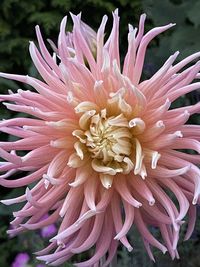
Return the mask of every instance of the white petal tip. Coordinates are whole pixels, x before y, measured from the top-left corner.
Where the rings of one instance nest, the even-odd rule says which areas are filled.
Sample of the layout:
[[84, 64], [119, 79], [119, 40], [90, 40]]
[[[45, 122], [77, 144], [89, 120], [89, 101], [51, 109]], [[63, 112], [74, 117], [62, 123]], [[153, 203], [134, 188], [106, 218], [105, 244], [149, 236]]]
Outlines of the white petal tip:
[[1, 203], [5, 205], [8, 205], [7, 200], [0, 200], [0, 204]]
[[198, 198], [199, 197], [194, 197], [192, 201], [192, 204], [195, 205], [197, 204]]
[[162, 251], [163, 254], [166, 254], [167, 250], [168, 252], [167, 248], [163, 248]]
[[127, 248], [128, 252], [130, 252], [134, 249], [132, 248], [134, 247], [130, 246], [128, 247]]
[[141, 18], [146, 19], [147, 16], [146, 13], [143, 13], [141, 16]]
[[155, 204], [155, 199], [154, 199], [150, 201], [149, 200], [149, 205], [152, 206]]
[[69, 186], [73, 187], [77, 187], [79, 185], [75, 182], [71, 182], [73, 183], [69, 183]]
[[104, 185], [104, 186], [106, 189], [110, 189], [112, 185], [110, 184], [106, 184], [108, 185]]

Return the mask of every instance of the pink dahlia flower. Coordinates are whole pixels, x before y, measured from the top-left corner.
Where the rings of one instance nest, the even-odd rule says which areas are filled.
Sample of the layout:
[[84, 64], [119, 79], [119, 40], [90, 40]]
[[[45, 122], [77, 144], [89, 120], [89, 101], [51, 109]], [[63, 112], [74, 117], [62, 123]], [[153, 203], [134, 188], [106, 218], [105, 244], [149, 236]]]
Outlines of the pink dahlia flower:
[[[100, 27], [96, 33], [82, 23], [80, 15], [72, 15], [74, 26], [71, 35], [65, 33], [67, 17], [62, 20], [55, 54], [53, 56], [47, 51], [38, 26], [36, 27], [39, 49], [31, 41], [30, 46], [31, 57], [43, 80], [38, 80], [32, 77], [1, 73], [1, 77], [16, 80], [31, 86], [36, 90], [30, 91], [19, 90], [6, 95], [1, 95], [0, 99], [9, 110], [29, 114], [31, 117], [21, 117], [0, 121], [0, 131], [19, 137], [15, 142], [0, 142], [0, 155], [4, 160], [0, 165], [1, 174], [0, 185], [7, 187], [17, 187], [34, 185], [31, 190], [28, 186], [25, 194], [19, 197], [1, 201], [7, 205], [22, 202], [26, 202], [23, 208], [14, 214], [15, 219], [11, 223], [14, 229], [8, 231], [12, 237], [23, 231], [40, 229], [56, 222], [60, 223], [58, 233], [52, 238], [49, 246], [38, 253], [38, 258], [54, 266], [59, 265], [71, 258], [74, 254], [81, 253], [93, 248], [93, 255], [87, 260], [75, 265], [79, 267], [98, 266], [107, 266], [114, 256], [120, 242], [131, 252], [132, 247], [127, 238], [127, 234], [132, 225], [138, 229], [150, 258], [154, 260], [151, 247], [156, 247], [164, 253], [168, 251], [172, 258], [178, 257], [177, 246], [180, 228], [188, 213], [188, 226], [185, 239], [189, 238], [193, 230], [196, 216], [196, 205], [199, 201], [200, 187], [200, 171], [196, 165], [200, 163], [199, 155], [186, 153], [189, 149], [199, 152], [200, 126], [185, 124], [188, 120], [189, 116], [200, 111], [200, 104], [173, 109], [170, 109], [171, 103], [184, 94], [200, 88], [200, 82], [191, 82], [199, 77], [200, 62], [190, 65], [192, 61], [200, 57], [200, 52], [190, 56], [177, 64], [173, 64], [179, 52], [171, 56], [149, 80], [141, 81], [146, 49], [150, 41], [159, 34], [175, 25], [173, 24], [155, 28], [144, 34], [145, 15], [141, 16], [138, 30], [129, 25], [128, 49], [122, 66], [119, 51], [119, 18], [117, 10], [113, 14], [113, 25], [111, 33], [106, 42], [104, 40], [107, 17], [103, 17]], [[152, 225], [160, 231], [161, 238], [157, 240], [149, 230]], [[9, 179], [14, 173], [23, 171], [30, 172], [19, 179]], [[19, 151], [28, 151], [24, 156], [20, 156]], [[41, 219], [49, 212], [48, 218]]]

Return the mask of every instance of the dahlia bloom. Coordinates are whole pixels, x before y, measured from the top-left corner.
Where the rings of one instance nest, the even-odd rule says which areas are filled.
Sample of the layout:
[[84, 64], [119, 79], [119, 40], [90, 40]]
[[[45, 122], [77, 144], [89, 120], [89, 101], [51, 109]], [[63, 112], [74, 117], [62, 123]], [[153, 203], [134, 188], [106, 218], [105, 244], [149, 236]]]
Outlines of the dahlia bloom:
[[[200, 83], [192, 80], [199, 78], [200, 62], [191, 65], [192, 61], [200, 57], [200, 52], [194, 54], [174, 65], [178, 52], [172, 55], [150, 79], [141, 81], [145, 55], [148, 44], [154, 37], [175, 25], [173, 24], [157, 27], [144, 34], [145, 15], [141, 15], [138, 30], [129, 25], [128, 42], [128, 49], [122, 66], [119, 51], [119, 17], [117, 10], [113, 14], [113, 26], [110, 34], [104, 43], [107, 16], [104, 16], [97, 33], [83, 23], [80, 15], [71, 15], [74, 25], [72, 33], [65, 33], [67, 17], [62, 20], [57, 45], [53, 56], [47, 51], [38, 25], [36, 27], [39, 49], [30, 41], [30, 55], [43, 80], [39, 80], [33, 77], [1, 73], [1, 77], [18, 81], [32, 86], [35, 90], [31, 91], [19, 90], [0, 97], [6, 107], [10, 110], [27, 114], [31, 117], [20, 117], [0, 121], [0, 131], [19, 137], [18, 141], [8, 142], [0, 142], [0, 155], [4, 160], [0, 165], [1, 174], [0, 185], [7, 187], [15, 187], [27, 186], [25, 194], [16, 198], [1, 201], [6, 205], [25, 202], [23, 209], [13, 213], [15, 218], [11, 223], [14, 229], [7, 231], [12, 237], [23, 231], [40, 229], [56, 222], [59, 226], [57, 234], [51, 239], [48, 247], [37, 253], [39, 259], [53, 266], [58, 266], [69, 259], [75, 254], [81, 253], [93, 248], [93, 255], [84, 261], [75, 265], [79, 267], [98, 266], [108, 266], [115, 254], [120, 241], [130, 252], [132, 247], [127, 238], [127, 234], [132, 225], [138, 229], [150, 259], [155, 260], [151, 248], [156, 247], [164, 253], [168, 251], [172, 258], [178, 257], [177, 246], [181, 226], [188, 214], [188, 226], [185, 239], [189, 238], [194, 228], [196, 216], [196, 205], [199, 201], [200, 187], [200, 172], [197, 166], [200, 162], [200, 155], [187, 153], [189, 149], [199, 153], [200, 126], [185, 124], [191, 115], [200, 111], [200, 103], [170, 110], [171, 103], [184, 94], [200, 88]], [[161, 239], [157, 240], [151, 232], [151, 227], [156, 227], [160, 232]], [[26, 175], [16, 179], [10, 179], [14, 173], [26, 171]], [[26, 155], [21, 155], [18, 151], [26, 151]], [[41, 219], [48, 213], [48, 217]]]

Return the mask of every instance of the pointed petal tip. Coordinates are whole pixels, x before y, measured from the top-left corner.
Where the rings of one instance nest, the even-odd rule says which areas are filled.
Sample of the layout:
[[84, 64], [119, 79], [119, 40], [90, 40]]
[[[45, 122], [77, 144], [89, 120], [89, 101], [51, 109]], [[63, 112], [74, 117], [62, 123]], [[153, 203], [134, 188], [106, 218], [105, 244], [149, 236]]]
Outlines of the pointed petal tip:
[[117, 8], [116, 8], [113, 13], [113, 15], [117, 15], [118, 17], [119, 13], [119, 9]]
[[34, 41], [29, 40], [31, 41], [28, 42], [30, 43], [28, 44], [33, 46], [34, 45]]
[[[44, 258], [44, 256], [37, 256], [36, 259], [40, 261], [46, 261]], [[37, 254], [36, 253], [36, 255], [37, 255]]]
[[58, 240], [54, 237], [50, 239], [49, 242], [52, 243]]
[[[33, 256], [34, 255], [39, 255], [39, 251], [35, 252], [32, 252]], [[39, 257], [40, 256], [38, 256], [38, 257]], [[37, 257], [36, 256], [36, 258], [37, 258]]]
[[0, 76], [4, 76], [5, 74], [6, 73], [0, 72]]
[[8, 205], [7, 200], [0, 200], [0, 204], [1, 203], [5, 205]]
[[74, 24], [75, 20], [76, 20], [81, 18], [79, 16], [74, 14], [71, 12], [69, 12], [71, 17], [73, 21]]
[[164, 246], [162, 250], [162, 253], [165, 254], [167, 254], [165, 253], [169, 250]]
[[118, 233], [114, 238], [114, 240], [119, 240]]
[[10, 79], [10, 75], [12, 75], [12, 74], [1, 72], [0, 73], [0, 77], [8, 79]]

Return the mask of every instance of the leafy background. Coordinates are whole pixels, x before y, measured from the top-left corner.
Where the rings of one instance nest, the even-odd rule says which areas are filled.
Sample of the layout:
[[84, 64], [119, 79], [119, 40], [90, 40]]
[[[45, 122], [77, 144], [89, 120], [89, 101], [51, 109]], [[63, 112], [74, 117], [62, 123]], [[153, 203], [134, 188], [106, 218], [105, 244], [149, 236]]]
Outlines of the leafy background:
[[[162, 0], [118, 0], [114, 1], [90, 0], [78, 0], [74, 1], [70, 0], [46, 0], [40, 1], [28, 0], [0, 0], [0, 71], [14, 73], [27, 74], [37, 76], [37, 73], [28, 56], [28, 50], [29, 40], [36, 41], [34, 27], [37, 23], [40, 25], [45, 39], [49, 38], [56, 41], [57, 36], [61, 19], [70, 11], [76, 13], [82, 12], [82, 16], [83, 20], [95, 29], [97, 29], [104, 14], [108, 14], [110, 21], [107, 28], [108, 32], [112, 26], [111, 11], [118, 7], [121, 19], [120, 30], [121, 55], [124, 55], [127, 45], [127, 24], [130, 23], [137, 27], [140, 14], [144, 12], [147, 13], [146, 31], [154, 26], [167, 24], [171, 22], [177, 22], [176, 27], [163, 34], [151, 43], [146, 59], [143, 76], [147, 78], [153, 74], [171, 54], [178, 50], [181, 52], [178, 60], [194, 52], [200, 51], [200, 15], [199, 17], [200, 4], [200, 0]], [[200, 257], [199, 253], [200, 245], [200, 220], [198, 219], [194, 233], [191, 239], [185, 243], [181, 239], [179, 245], [179, 249], [181, 260], [172, 261], [168, 255], [161, 255], [161, 253], [155, 250], [156, 262], [154, 265], [147, 257], [137, 232], [133, 228], [128, 236], [134, 247], [133, 253], [129, 253], [123, 248], [119, 249], [118, 262], [118, 266], [139, 266], [144, 267], [148, 266], [169, 267], [196, 267], [200, 266]], [[21, 207], [6, 207], [0, 204], [0, 266], [5, 267], [11, 266], [16, 255], [20, 252], [25, 252], [29, 254], [31, 258], [29, 262], [29, 266], [35, 266], [38, 264], [31, 253], [43, 247], [48, 241], [40, 237], [40, 232], [34, 232], [27, 233], [13, 239], [9, 239], [6, 233], [6, 229], [8, 229], [12, 211], [16, 210]], [[12, 81], [0, 79], [0, 93], [5, 93], [9, 89], [16, 90], [24, 86]], [[11, 190], [0, 187], [0, 191], [1, 199], [14, 197], [20, 195], [25, 189], [17, 189]], [[193, 104], [199, 100], [199, 92], [181, 98], [175, 105]], [[0, 119], [13, 117], [17, 115], [4, 109], [1, 104], [0, 111]], [[6, 136], [1, 133], [1, 139], [9, 139], [12, 137]], [[195, 117], [192, 119], [194, 123], [199, 123], [199, 118]], [[72, 27], [70, 18], [68, 24], [69, 29]], [[69, 262], [62, 266], [72, 266]]]

